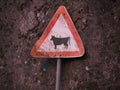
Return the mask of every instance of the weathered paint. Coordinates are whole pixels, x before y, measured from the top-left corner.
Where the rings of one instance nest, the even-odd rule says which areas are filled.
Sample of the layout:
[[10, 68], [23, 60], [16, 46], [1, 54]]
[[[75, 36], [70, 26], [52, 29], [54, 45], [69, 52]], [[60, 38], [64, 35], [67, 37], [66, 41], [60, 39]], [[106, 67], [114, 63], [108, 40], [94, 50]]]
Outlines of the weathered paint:
[[[47, 52], [51, 51], [49, 52], [57, 52], [72, 51], [79, 51], [79, 49], [77, 45], [71, 32], [69, 29], [69, 28], [66, 23], [62, 14], [60, 16], [53, 27], [48, 35], [39, 48], [38, 51], [39, 52], [43, 51]], [[67, 42], [68, 46], [68, 49], [67, 47], [66, 49], [64, 44], [61, 44], [57, 45], [57, 48], [55, 50], [53, 40], [49, 40], [53, 37], [51, 36], [54, 36], [58, 38], [60, 39], [58, 40], [63, 40], [60, 38], [70, 37], [69, 41]]]
[[53, 58], [63, 58], [74, 57], [78, 57], [83, 56], [84, 52], [84, 47], [82, 41], [79, 36], [75, 27], [66, 9], [64, 6], [60, 6], [59, 8], [50, 22], [45, 31], [42, 35], [40, 39], [37, 42], [33, 48], [31, 52], [31, 55], [35, 57], [45, 57], [50, 58], [48, 57]]

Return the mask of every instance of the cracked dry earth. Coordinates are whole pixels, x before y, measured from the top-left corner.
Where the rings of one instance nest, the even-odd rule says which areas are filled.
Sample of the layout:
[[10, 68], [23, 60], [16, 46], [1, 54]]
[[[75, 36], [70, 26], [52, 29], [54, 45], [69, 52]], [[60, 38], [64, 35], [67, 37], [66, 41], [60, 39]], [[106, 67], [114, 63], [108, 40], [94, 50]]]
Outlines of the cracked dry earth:
[[42, 34], [47, 25], [57, 9], [60, 5], [64, 5], [67, 9], [80, 35], [85, 47], [86, 52], [84, 56], [80, 58], [62, 59], [61, 87], [61, 90], [120, 90], [120, 1], [118, 0], [0, 0], [0, 90], [55, 90], [56, 59], [48, 59], [34, 58], [30, 56], [30, 52], [32, 47]]

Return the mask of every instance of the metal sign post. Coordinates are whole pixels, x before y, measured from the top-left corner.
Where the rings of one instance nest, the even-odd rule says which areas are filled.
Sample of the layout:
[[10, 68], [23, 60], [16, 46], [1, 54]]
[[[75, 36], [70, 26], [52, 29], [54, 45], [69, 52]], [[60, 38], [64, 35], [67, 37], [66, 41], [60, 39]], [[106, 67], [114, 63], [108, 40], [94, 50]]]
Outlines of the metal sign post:
[[61, 69], [61, 59], [59, 58], [57, 59], [57, 63], [56, 76], [56, 86], [55, 90], [59, 90], [60, 88], [60, 81]]

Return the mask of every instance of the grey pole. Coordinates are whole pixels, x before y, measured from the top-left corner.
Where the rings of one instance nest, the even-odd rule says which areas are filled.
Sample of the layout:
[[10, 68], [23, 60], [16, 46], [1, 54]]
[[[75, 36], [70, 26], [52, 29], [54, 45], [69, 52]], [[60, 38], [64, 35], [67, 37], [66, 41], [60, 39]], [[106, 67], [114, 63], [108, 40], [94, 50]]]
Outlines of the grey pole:
[[60, 78], [61, 66], [61, 59], [58, 58], [57, 61], [57, 65], [56, 78], [56, 89], [54, 90], [59, 90], [60, 88]]

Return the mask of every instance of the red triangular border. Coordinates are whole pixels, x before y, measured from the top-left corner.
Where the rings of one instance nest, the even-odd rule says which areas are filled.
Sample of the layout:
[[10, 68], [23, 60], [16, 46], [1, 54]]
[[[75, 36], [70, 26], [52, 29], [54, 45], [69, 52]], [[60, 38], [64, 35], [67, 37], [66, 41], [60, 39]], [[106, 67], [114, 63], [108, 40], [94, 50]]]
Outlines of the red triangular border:
[[[83, 56], [85, 51], [84, 48], [82, 41], [80, 38], [78, 33], [69, 15], [65, 7], [64, 6], [60, 6], [51, 20], [44, 32], [40, 38], [36, 43], [34, 47], [33, 47], [31, 51], [31, 55], [34, 57], [39, 57], [54, 58], [68, 58], [75, 57], [79, 57]], [[38, 50], [41, 45], [46, 38], [50, 32], [52, 28], [56, 22], [60, 14], [63, 14], [65, 20], [69, 28], [69, 29], [73, 35], [74, 38], [78, 46], [79, 50], [80, 51], [74, 51], [68, 52], [70, 51], [58, 52], [38, 52]]]

